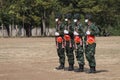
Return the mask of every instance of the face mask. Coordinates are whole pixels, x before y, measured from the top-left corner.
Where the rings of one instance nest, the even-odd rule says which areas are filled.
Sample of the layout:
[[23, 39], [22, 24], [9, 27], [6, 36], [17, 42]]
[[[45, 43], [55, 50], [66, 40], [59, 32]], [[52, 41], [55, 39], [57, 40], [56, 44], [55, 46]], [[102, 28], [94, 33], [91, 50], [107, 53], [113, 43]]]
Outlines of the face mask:
[[68, 19], [65, 19], [65, 21], [68, 21]]
[[58, 20], [58, 18], [54, 20], [57, 22]]
[[77, 19], [74, 19], [74, 22], [77, 22]]
[[85, 19], [86, 24], [88, 21], [88, 19]]

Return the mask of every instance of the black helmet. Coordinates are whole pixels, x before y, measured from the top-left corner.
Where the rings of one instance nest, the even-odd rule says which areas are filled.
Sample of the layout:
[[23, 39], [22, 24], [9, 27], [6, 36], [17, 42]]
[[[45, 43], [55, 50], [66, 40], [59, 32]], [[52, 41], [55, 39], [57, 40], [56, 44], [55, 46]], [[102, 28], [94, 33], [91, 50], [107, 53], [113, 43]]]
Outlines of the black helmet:
[[72, 19], [72, 14], [70, 13], [68, 13], [64, 15], [64, 18], [67, 19]]
[[58, 13], [55, 15], [55, 19], [58, 18], [58, 19], [62, 19], [62, 14]]
[[92, 20], [92, 15], [90, 14], [86, 14], [85, 16], [85, 20], [86, 19]]
[[74, 13], [73, 19], [79, 19], [77, 20], [81, 19], [80, 14], [76, 13], [75, 15]]

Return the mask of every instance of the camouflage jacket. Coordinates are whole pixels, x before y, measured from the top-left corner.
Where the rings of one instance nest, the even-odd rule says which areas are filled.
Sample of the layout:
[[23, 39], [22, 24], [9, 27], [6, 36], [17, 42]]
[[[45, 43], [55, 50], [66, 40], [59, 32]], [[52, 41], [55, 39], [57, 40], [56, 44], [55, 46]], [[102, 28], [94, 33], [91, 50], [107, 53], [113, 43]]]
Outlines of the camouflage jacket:
[[69, 36], [70, 34], [71, 39], [74, 39], [74, 35], [73, 34], [74, 30], [74, 26], [73, 23], [71, 23], [69, 24], [64, 26], [64, 30], [68, 30], [69, 32]]
[[56, 32], [60, 32], [59, 33], [62, 38], [64, 35], [64, 24], [62, 23], [58, 24], [56, 26]]
[[84, 32], [85, 37], [85, 41], [87, 40], [86, 37], [87, 39], [86, 31], [90, 30], [88, 31], [90, 31], [90, 35], [93, 36], [97, 36], [99, 34], [99, 30], [97, 26], [96, 25], [92, 23], [89, 27], [88, 25], [86, 29], [85, 30], [85, 34]]
[[80, 22], [78, 25], [74, 24], [74, 31], [77, 31], [78, 32], [80, 37], [84, 36], [84, 29], [82, 24]]

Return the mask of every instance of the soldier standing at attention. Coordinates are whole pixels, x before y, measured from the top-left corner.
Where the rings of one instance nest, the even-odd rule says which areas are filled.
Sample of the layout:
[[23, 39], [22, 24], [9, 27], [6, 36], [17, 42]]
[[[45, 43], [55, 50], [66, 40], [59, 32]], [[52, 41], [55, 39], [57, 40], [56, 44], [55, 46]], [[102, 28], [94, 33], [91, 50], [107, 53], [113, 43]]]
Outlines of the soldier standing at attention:
[[94, 26], [96, 25], [92, 22], [93, 20], [93, 19], [92, 15], [86, 15], [85, 18], [85, 22], [87, 23], [87, 27], [85, 31], [85, 40], [84, 38], [85, 44], [85, 52], [87, 60], [89, 63], [90, 69], [89, 73], [95, 73], [96, 71], [96, 66], [95, 53], [96, 44], [95, 40], [95, 36], [99, 33], [99, 28], [98, 30], [97, 26]]
[[67, 58], [68, 56], [68, 62], [69, 64], [68, 71], [70, 71], [74, 70], [74, 56], [73, 51], [74, 47], [73, 49], [74, 41], [74, 34], [73, 36], [74, 28], [72, 22], [71, 23], [72, 15], [69, 13], [64, 15], [65, 21], [64, 32], [64, 36], [65, 42], [64, 42]]
[[84, 31], [83, 26], [80, 21], [80, 14], [76, 13], [76, 15], [75, 13], [73, 17], [74, 25], [74, 35], [75, 49], [76, 56], [79, 66], [79, 68], [75, 71], [78, 72], [83, 72], [84, 70], [84, 56], [83, 51], [84, 53], [83, 48], [83, 39]]
[[64, 69], [65, 59], [64, 47], [63, 43], [64, 31], [64, 24], [61, 22], [62, 16], [61, 14], [57, 14], [55, 17], [56, 25], [55, 40], [56, 42], [57, 52], [59, 59], [59, 63], [61, 64], [57, 67], [55, 68], [58, 70]]

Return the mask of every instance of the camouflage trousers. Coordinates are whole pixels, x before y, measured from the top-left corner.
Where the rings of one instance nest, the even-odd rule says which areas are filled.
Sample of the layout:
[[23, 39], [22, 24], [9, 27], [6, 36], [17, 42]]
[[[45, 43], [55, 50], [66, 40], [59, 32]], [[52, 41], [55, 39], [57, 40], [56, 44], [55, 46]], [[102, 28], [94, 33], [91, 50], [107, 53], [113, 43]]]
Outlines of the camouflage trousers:
[[65, 62], [65, 57], [64, 48], [62, 47], [62, 43], [58, 43], [57, 53], [59, 57], [59, 62], [60, 64], [64, 64]]
[[71, 43], [66, 41], [66, 47], [65, 45], [66, 54], [68, 58], [68, 63], [70, 64], [74, 64], [74, 56], [73, 49], [74, 51], [73, 42], [71, 42]]
[[83, 46], [84, 45], [76, 44], [77, 48], [75, 48], [76, 60], [77, 58], [78, 64], [83, 65], [84, 65], [84, 55], [83, 51], [84, 53]]
[[85, 45], [85, 53], [88, 63], [89, 61], [89, 66], [96, 66], [95, 53], [96, 43], [91, 44]]

